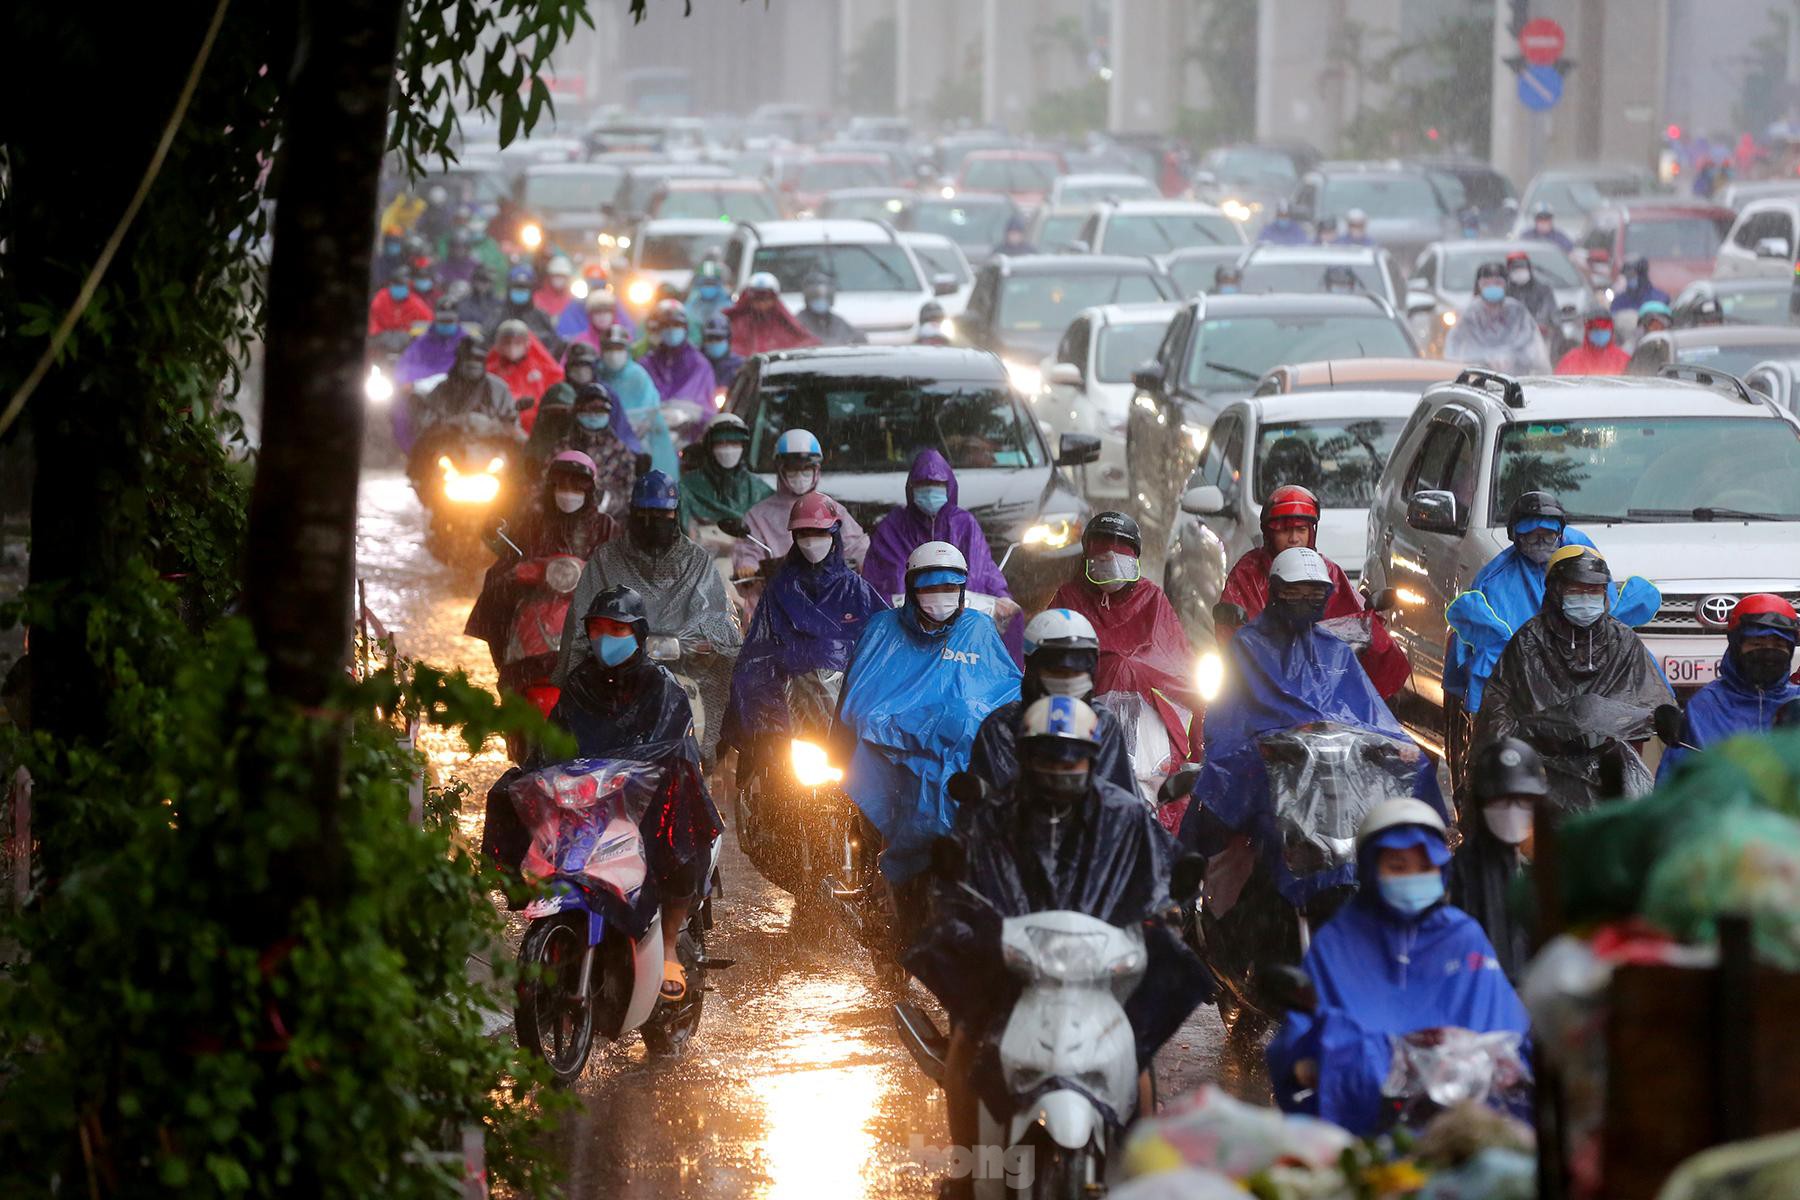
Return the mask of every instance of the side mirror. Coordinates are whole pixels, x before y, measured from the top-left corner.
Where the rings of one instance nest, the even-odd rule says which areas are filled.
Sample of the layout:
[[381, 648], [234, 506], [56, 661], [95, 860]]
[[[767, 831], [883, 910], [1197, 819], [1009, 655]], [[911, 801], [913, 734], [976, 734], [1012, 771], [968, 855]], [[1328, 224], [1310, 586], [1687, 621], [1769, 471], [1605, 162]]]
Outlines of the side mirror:
[[990, 793], [987, 781], [968, 771], [958, 771], [951, 775], [946, 784], [947, 794], [960, 805], [974, 805], [985, 801]]
[[947, 273], [940, 273], [932, 276], [932, 288], [935, 295], [940, 296], [954, 295], [958, 290], [958, 283], [954, 275]]
[[1072, 239], [1065, 244], [1067, 252], [1074, 254], [1086, 254], [1091, 253], [1091, 245], [1084, 239]]
[[1318, 1005], [1316, 988], [1308, 975], [1297, 966], [1283, 964], [1264, 966], [1255, 973], [1263, 996], [1274, 1007], [1287, 1011], [1310, 1013], [1316, 1012]]
[[1414, 316], [1427, 315], [1436, 307], [1437, 301], [1435, 297], [1427, 291], [1409, 291], [1406, 298], [1406, 308], [1408, 316]]
[[1454, 533], [1459, 532], [1457, 505], [1454, 495], [1448, 491], [1425, 490], [1414, 494], [1408, 503], [1406, 520], [1409, 527], [1422, 532], [1439, 533]]
[[1652, 719], [1653, 727], [1659, 740], [1667, 747], [1682, 746], [1683, 714], [1677, 706], [1672, 704], [1659, 705], [1654, 711]]
[[1787, 239], [1778, 237], [1770, 237], [1759, 240], [1756, 245], [1755, 253], [1758, 258], [1787, 259], [1790, 255], [1790, 246]]
[[1183, 512], [1196, 516], [1214, 516], [1222, 514], [1226, 511], [1227, 505], [1222, 490], [1215, 484], [1202, 484], [1189, 489], [1182, 494], [1180, 505]]
[[1181, 767], [1165, 779], [1160, 786], [1157, 793], [1158, 806], [1173, 803], [1190, 796], [1201, 770], [1198, 765], [1189, 764]]
[[1153, 362], [1141, 366], [1132, 372], [1132, 383], [1139, 391], [1152, 393], [1160, 391], [1164, 384], [1163, 372], [1160, 366]]
[[1101, 442], [1098, 436], [1083, 433], [1065, 432], [1059, 438], [1056, 465], [1066, 467], [1082, 466], [1097, 461], [1101, 451]]
[[717, 524], [721, 531], [734, 538], [745, 538], [749, 533], [746, 521], [739, 517], [726, 517], [719, 520]]
[[1242, 606], [1232, 602], [1221, 601], [1214, 604], [1211, 611], [1215, 631], [1215, 635], [1225, 631], [1234, 631], [1248, 622], [1247, 610]]
[[1390, 612], [1399, 607], [1399, 597], [1396, 589], [1384, 587], [1375, 593], [1368, 602], [1369, 609], [1376, 612]]
[[1065, 362], [1057, 362], [1052, 367], [1048, 377], [1050, 384], [1076, 388], [1080, 388], [1083, 384], [1083, 375], [1080, 367], [1073, 363]]
[[1169, 888], [1171, 898], [1182, 904], [1190, 902], [1197, 897], [1205, 878], [1206, 858], [1198, 853], [1189, 853], [1181, 857], [1172, 867]]

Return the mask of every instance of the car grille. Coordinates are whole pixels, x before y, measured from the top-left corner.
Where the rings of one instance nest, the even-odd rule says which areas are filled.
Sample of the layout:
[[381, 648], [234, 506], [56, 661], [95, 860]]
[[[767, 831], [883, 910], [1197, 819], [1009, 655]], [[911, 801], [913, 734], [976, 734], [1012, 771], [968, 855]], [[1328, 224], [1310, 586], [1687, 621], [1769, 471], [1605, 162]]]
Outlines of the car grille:
[[[1729, 592], [1707, 592], [1703, 593], [1664, 593], [1661, 606], [1651, 620], [1639, 628], [1638, 632], [1646, 634], [1724, 634], [1723, 620], [1716, 623], [1703, 621], [1698, 614], [1698, 604], [1710, 598], [1720, 598], [1715, 608], [1722, 614], [1729, 611], [1728, 604], [1735, 604], [1741, 594]], [[1800, 605], [1800, 590], [1778, 593], [1791, 604]]]

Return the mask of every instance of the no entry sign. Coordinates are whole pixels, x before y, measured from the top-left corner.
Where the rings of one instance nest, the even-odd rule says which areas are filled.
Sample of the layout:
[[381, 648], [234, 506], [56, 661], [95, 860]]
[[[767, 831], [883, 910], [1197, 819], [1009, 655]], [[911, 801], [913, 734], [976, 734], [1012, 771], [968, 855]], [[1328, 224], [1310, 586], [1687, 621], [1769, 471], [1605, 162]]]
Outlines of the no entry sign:
[[1530, 64], [1546, 66], [1555, 64], [1563, 55], [1566, 44], [1565, 32], [1559, 23], [1549, 18], [1535, 18], [1526, 23], [1520, 32], [1518, 40], [1522, 55]]

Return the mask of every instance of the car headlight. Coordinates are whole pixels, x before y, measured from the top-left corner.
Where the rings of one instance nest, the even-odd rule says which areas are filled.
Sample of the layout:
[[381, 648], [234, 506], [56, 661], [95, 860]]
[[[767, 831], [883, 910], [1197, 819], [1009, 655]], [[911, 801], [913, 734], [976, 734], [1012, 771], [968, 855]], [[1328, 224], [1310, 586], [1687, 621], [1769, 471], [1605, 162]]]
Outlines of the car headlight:
[[1446, 310], [1441, 316], [1442, 323], [1447, 328], [1451, 328], [1455, 326], [1458, 320], [1457, 313], [1453, 310]]
[[584, 278], [576, 278], [570, 283], [569, 292], [575, 300], [585, 300], [590, 293], [590, 286]]
[[1196, 689], [1202, 700], [1209, 704], [1220, 694], [1224, 679], [1224, 667], [1222, 656], [1216, 651], [1207, 651], [1199, 657], [1196, 667]]
[[622, 235], [617, 238], [617, 247], [622, 250], [631, 248], [632, 240], [629, 235]]
[[844, 777], [843, 770], [832, 766], [825, 750], [815, 743], [796, 738], [790, 742], [790, 759], [796, 780], [803, 786], [811, 788], [840, 783]]
[[1043, 390], [1043, 374], [1037, 367], [1027, 364], [1007, 361], [1004, 365], [1014, 387], [1027, 397], [1035, 397]]
[[1220, 204], [1221, 211], [1230, 218], [1241, 223], [1250, 220], [1253, 214], [1252, 210], [1249, 205], [1235, 198], [1228, 198]]
[[954, 186], [946, 185], [940, 189], [940, 196], [944, 199], [953, 199], [957, 193]]
[[544, 238], [543, 228], [537, 222], [526, 222], [520, 229], [520, 243], [527, 248], [535, 250], [542, 245]]
[[656, 290], [656, 284], [648, 278], [639, 277], [632, 280], [627, 288], [626, 297], [628, 302], [634, 306], [641, 308], [647, 306], [655, 296]]
[[384, 405], [391, 400], [395, 390], [393, 382], [383, 371], [379, 365], [371, 365], [364, 385], [365, 397], [371, 404]]
[[1196, 453], [1204, 453], [1209, 435], [1209, 429], [1190, 425], [1184, 422], [1180, 425], [1182, 433], [1187, 437]]
[[1029, 547], [1047, 550], [1060, 550], [1074, 543], [1080, 536], [1082, 526], [1079, 514], [1046, 514], [1037, 522], [1026, 528], [1021, 537], [1022, 544]]
[[597, 246], [603, 249], [608, 249], [615, 248], [617, 244], [617, 239], [610, 233], [602, 232], [596, 235], [596, 242]]

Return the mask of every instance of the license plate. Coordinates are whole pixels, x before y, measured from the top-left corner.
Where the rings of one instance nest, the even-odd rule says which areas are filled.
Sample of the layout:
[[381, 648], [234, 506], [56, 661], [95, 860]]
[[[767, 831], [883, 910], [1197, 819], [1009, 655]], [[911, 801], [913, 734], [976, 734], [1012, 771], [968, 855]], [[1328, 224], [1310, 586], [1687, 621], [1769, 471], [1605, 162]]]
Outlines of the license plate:
[[1717, 677], [1718, 658], [1693, 656], [1667, 656], [1663, 661], [1663, 669], [1670, 684], [1676, 686], [1700, 686], [1710, 683]]
[[564, 897], [559, 895], [531, 901], [525, 908], [524, 915], [527, 920], [534, 920], [555, 914], [560, 911], [564, 903]]

